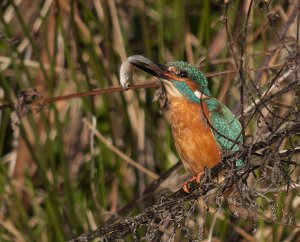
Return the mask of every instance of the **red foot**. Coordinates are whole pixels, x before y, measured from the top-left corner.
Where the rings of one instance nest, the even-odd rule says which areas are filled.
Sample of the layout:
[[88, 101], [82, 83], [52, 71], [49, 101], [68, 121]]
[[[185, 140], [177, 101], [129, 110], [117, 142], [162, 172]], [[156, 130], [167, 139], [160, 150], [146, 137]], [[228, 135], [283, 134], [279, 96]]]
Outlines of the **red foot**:
[[197, 174], [196, 177], [196, 183], [199, 184], [201, 180], [201, 175], [202, 177], [203, 172], [201, 172]]
[[199, 184], [201, 179], [201, 177], [203, 173], [204, 172], [201, 172], [199, 173], [195, 176], [191, 177], [190, 179], [185, 182], [184, 183], [182, 187], [182, 189], [185, 191], [183, 192], [190, 193], [189, 189], [188, 188], [188, 184], [193, 181], [196, 180], [196, 183]]

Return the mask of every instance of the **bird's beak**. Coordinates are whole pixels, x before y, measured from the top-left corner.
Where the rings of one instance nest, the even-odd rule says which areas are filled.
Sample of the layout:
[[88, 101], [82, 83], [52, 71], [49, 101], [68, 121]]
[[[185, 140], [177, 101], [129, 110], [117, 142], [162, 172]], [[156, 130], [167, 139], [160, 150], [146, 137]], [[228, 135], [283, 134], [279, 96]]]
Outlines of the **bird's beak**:
[[128, 60], [131, 64], [148, 73], [156, 77], [166, 80], [170, 79], [172, 75], [166, 66], [161, 64], [157, 64], [153, 62], [147, 58], [141, 55], [136, 55], [128, 57]]

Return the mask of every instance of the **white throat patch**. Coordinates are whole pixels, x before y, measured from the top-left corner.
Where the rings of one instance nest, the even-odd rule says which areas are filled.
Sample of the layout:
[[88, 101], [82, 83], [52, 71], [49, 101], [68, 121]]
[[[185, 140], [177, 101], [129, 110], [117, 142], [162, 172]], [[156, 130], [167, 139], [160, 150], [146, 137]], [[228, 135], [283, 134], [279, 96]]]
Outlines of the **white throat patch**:
[[200, 99], [202, 95], [200, 91], [196, 90], [194, 92], [195, 96], [196, 96]]
[[199, 98], [200, 99], [205, 99], [210, 98], [208, 96], [202, 93], [198, 90], [195, 90], [194, 92], [195, 96]]

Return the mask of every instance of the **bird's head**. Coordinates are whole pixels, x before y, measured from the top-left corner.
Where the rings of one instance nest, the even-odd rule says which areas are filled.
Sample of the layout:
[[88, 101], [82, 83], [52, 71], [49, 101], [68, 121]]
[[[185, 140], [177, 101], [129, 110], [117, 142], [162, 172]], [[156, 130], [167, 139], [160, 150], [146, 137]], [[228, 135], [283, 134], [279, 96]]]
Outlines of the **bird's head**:
[[137, 56], [137, 58], [133, 58], [136, 56], [130, 56], [130, 63], [135, 66], [161, 79], [168, 95], [171, 97], [174, 96], [184, 96], [192, 101], [199, 102], [199, 92], [207, 96], [211, 96], [210, 92], [208, 88], [208, 83], [206, 78], [203, 73], [196, 68], [190, 64], [182, 61], [170, 62], [164, 65], [160, 64], [156, 64], [150, 61], [146, 57], [140, 58], [142, 56]]

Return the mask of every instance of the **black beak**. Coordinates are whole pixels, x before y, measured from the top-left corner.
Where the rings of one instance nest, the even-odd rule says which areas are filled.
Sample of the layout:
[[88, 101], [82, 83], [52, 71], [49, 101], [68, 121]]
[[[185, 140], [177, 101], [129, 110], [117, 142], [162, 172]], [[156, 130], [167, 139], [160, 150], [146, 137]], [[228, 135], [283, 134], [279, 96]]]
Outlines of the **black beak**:
[[167, 74], [169, 73], [169, 72], [166, 66], [161, 64], [157, 64], [153, 62], [145, 57], [141, 55], [133, 55], [128, 58], [128, 60], [131, 64], [148, 73], [156, 77], [164, 79], [169, 79]]

